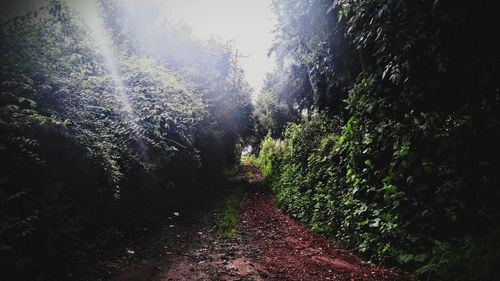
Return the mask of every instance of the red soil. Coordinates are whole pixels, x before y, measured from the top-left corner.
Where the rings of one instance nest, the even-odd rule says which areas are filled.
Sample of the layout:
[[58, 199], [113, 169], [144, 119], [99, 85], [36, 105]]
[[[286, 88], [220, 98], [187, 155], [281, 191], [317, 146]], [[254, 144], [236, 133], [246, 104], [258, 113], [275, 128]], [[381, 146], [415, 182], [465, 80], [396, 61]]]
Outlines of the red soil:
[[276, 207], [270, 194], [250, 190], [243, 200], [241, 208], [242, 235], [251, 243], [251, 247], [262, 253], [260, 262], [266, 268], [269, 274], [265, 280], [415, 280], [413, 277], [395, 270], [383, 268], [364, 261], [331, 241], [321, 236], [312, 234], [305, 228]]
[[240, 174], [233, 179], [235, 183], [249, 180], [249, 185], [242, 199], [238, 229], [239, 237], [228, 242], [221, 238], [216, 226], [220, 207], [208, 208], [204, 212], [182, 213], [176, 221], [168, 219], [160, 232], [153, 232], [141, 242], [134, 241], [134, 248], [138, 250], [123, 262], [123, 258], [114, 259], [122, 273], [114, 276], [110, 281], [152, 281], [185, 280], [307, 280], [315, 281], [330, 280], [390, 280], [416, 280], [414, 277], [396, 270], [383, 268], [364, 261], [355, 255], [322, 236], [312, 234], [304, 227], [277, 208], [274, 204], [272, 194], [265, 189], [260, 175], [253, 166], [244, 166]]

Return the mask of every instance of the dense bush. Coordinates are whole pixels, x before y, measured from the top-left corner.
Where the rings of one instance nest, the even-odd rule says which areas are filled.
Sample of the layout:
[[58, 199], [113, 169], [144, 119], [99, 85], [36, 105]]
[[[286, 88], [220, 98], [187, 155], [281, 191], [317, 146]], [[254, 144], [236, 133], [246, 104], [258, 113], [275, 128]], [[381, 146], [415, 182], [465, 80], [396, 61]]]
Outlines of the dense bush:
[[[250, 120], [249, 90], [228, 46], [218, 43], [191, 42], [201, 48], [199, 56], [206, 59], [198, 64], [170, 66], [168, 58], [115, 42], [108, 50], [99, 49], [93, 40], [90, 30], [59, 1], [50, 1], [49, 5], [21, 16], [2, 20], [0, 39], [0, 219], [0, 270], [3, 280], [65, 280], [78, 279], [77, 269], [86, 270], [80, 262], [96, 254], [97, 250], [119, 241], [125, 231], [155, 219], [161, 209], [178, 202], [179, 195], [198, 187], [196, 180], [199, 176], [212, 177], [238, 161], [240, 140], [247, 130], [245, 120]], [[194, 66], [208, 71], [205, 79], [188, 74]], [[102, 2], [102, 12], [117, 8]], [[234, 119], [238, 120], [237, 126], [227, 122]], [[214, 153], [220, 157], [212, 161]], [[116, 24], [115, 31], [122, 27]]]
[[[499, 252], [490, 246], [498, 244], [498, 238], [488, 233], [495, 233], [498, 210], [495, 202], [499, 194], [490, 186], [475, 185], [469, 188], [465, 183], [472, 172], [476, 172], [472, 163], [468, 163], [467, 169], [460, 169], [464, 162], [450, 161], [434, 151], [424, 157], [418, 154], [418, 144], [395, 133], [392, 138], [381, 130], [361, 126], [361, 122], [353, 116], [339, 132], [327, 119], [318, 116], [311, 116], [300, 124], [292, 124], [284, 131], [283, 146], [268, 138], [264, 140], [257, 163], [275, 190], [278, 204], [289, 213], [308, 224], [312, 230], [330, 235], [374, 259], [398, 265], [407, 269], [418, 269], [421, 274], [444, 274], [438, 279], [463, 280], [486, 280], [495, 269]], [[419, 142], [441, 142], [447, 135], [440, 137], [426, 130], [441, 130], [442, 123], [435, 119], [436, 125], [404, 127], [417, 135]], [[467, 153], [467, 149], [452, 146], [450, 152], [458, 158], [463, 153]], [[465, 128], [446, 128], [456, 138]], [[425, 147], [431, 149], [444, 149], [438, 143]], [[495, 177], [483, 171], [483, 175], [493, 182]], [[473, 265], [464, 270], [463, 262]], [[474, 272], [474, 267], [485, 269], [481, 272]], [[470, 257], [469, 251], [479, 256]]]
[[[470, 10], [462, 2], [425, 1], [282, 1], [273, 1], [279, 20], [276, 51], [283, 59], [280, 71], [287, 72], [292, 68], [307, 68], [307, 77], [295, 79], [299, 86], [305, 80], [310, 82], [310, 87], [299, 87], [304, 90], [294, 98], [272, 101], [299, 111], [301, 121], [285, 128], [278, 145], [272, 146], [273, 140], [266, 139], [265, 151], [256, 162], [262, 163], [282, 207], [317, 231], [325, 233], [342, 241], [373, 259], [419, 272], [422, 276], [437, 280], [493, 280], [498, 274], [498, 231], [500, 188], [499, 167], [500, 115], [499, 72], [500, 58], [494, 48], [499, 46], [479, 31], [491, 31], [494, 12], [483, 4]], [[267, 120], [268, 128], [275, 135], [280, 129]], [[257, 119], [266, 120], [270, 115], [261, 115]], [[287, 95], [276, 88], [277, 96]]]

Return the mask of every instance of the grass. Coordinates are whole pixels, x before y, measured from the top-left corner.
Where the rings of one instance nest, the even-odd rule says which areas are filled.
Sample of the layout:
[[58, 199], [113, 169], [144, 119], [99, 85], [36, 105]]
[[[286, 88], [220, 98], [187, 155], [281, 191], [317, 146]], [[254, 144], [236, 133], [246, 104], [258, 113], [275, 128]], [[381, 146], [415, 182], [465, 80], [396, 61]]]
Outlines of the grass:
[[241, 186], [233, 189], [233, 190], [227, 199], [218, 220], [218, 224], [220, 233], [223, 238], [229, 240], [235, 238], [237, 234], [237, 227], [239, 215], [239, 209], [242, 192], [244, 190]]
[[241, 160], [241, 164], [246, 165], [251, 165], [258, 166], [258, 157], [257, 157], [254, 155], [244, 155], [246, 156], [242, 156]]

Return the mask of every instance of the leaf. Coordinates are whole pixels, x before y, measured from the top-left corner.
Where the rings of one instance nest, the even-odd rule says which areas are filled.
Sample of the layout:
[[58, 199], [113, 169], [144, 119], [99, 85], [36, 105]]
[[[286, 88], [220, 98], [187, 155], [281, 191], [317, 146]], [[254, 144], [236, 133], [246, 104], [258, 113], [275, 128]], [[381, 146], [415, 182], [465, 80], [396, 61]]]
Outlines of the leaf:
[[372, 223], [369, 224], [370, 227], [379, 227], [379, 226], [381, 219], [379, 218], [375, 218]]
[[9, 87], [15, 87], [19, 85], [19, 83], [15, 81], [4, 81], [3, 83], [2, 81], [2, 86]]
[[414, 255], [412, 254], [401, 254], [399, 255], [398, 256], [398, 261], [403, 264], [405, 264], [413, 260], [414, 259]]

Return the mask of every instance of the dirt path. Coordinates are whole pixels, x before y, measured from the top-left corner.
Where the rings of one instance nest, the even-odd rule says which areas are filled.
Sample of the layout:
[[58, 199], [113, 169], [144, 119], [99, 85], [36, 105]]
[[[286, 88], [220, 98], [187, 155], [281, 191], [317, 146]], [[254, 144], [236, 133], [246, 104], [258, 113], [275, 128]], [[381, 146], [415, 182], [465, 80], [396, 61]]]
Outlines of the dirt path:
[[[207, 209], [193, 212], [175, 213], [162, 226], [160, 231], [136, 246], [141, 249], [126, 249], [126, 254], [120, 262], [120, 268], [127, 268], [108, 281], [155, 281], [178, 280], [415, 280], [410, 277], [392, 270], [382, 268], [366, 262], [322, 237], [310, 234], [306, 229], [278, 209], [274, 204], [270, 193], [264, 191], [260, 176], [250, 167], [244, 167], [237, 181], [252, 173], [249, 185], [242, 199], [238, 231], [238, 237], [230, 241], [223, 240], [218, 233], [217, 218], [221, 205], [215, 205]], [[113, 262], [105, 262], [102, 266], [109, 266]]]

